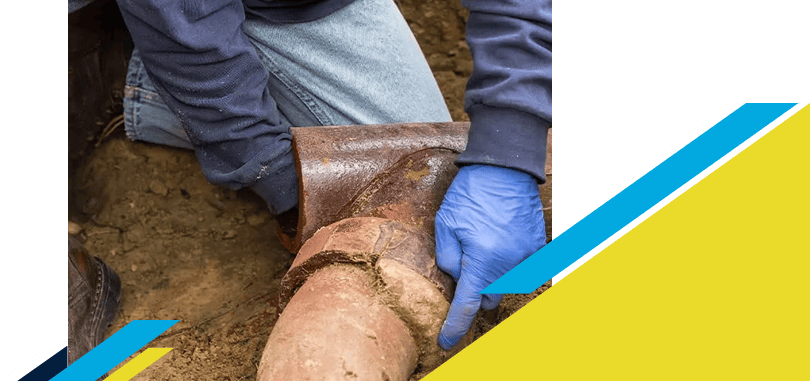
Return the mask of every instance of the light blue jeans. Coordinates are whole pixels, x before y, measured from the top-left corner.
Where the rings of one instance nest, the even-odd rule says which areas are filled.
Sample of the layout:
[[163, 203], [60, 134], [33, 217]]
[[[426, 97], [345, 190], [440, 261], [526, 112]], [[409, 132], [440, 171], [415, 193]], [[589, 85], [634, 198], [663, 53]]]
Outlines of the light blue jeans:
[[[255, 47], [264, 66], [270, 74], [269, 89], [280, 110], [282, 119], [292, 126], [309, 126], [451, 121], [450, 116], [436, 82], [416, 41], [407, 24], [392, 0], [358, 0], [348, 6], [324, 18], [312, 22], [293, 24], [272, 24], [262, 20], [248, 20], [243, 25], [243, 30]], [[179, 120], [163, 102], [155, 90], [136, 51], [131, 59], [126, 80], [124, 110], [127, 135], [132, 139], [184, 148], [193, 148]]]

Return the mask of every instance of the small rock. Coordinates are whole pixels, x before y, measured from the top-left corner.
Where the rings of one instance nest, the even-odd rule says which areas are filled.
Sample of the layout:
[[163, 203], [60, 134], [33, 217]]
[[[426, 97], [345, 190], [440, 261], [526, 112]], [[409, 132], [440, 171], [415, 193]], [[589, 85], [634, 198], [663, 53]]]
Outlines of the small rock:
[[209, 197], [208, 196], [205, 200], [209, 205], [220, 211], [224, 211], [227, 209], [224, 203], [217, 198]]
[[69, 221], [69, 235], [77, 235], [83, 231], [82, 227], [78, 224], [71, 221]]
[[149, 185], [149, 188], [151, 192], [158, 195], [165, 196], [168, 194], [168, 189], [165, 184], [164, 184], [158, 180], [152, 180]]
[[138, 269], [137, 265], [133, 264], [131, 267], [131, 271], [135, 272], [136, 270], [137, 272], [137, 267]]
[[222, 239], [231, 239], [235, 237], [236, 237], [237, 233], [235, 230], [227, 230], [222, 233]]
[[262, 225], [266, 222], [267, 218], [267, 214], [253, 214], [247, 217], [247, 223], [251, 226], [257, 226]]

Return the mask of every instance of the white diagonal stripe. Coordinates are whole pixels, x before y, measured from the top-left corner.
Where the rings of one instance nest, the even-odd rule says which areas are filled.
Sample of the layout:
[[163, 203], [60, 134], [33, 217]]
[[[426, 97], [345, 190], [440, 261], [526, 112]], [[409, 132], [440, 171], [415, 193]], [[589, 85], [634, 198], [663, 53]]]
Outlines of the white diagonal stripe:
[[0, 381], [18, 381], [46, 361], [52, 357], [67, 346], [67, 332], [66, 334], [41, 351], [35, 356], [10, 373], [1, 380]]
[[728, 106], [730, 103], [712, 103], [707, 107], [670, 133], [638, 156], [627, 164], [646, 164], [677, 142], [711, 118]]

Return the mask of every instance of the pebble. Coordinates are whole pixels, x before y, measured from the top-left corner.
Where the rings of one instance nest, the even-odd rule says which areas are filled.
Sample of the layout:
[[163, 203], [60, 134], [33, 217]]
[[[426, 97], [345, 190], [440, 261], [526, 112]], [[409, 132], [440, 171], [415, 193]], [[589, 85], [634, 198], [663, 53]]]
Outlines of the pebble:
[[168, 189], [165, 184], [164, 184], [158, 180], [152, 180], [149, 185], [149, 188], [151, 192], [158, 195], [165, 196], [168, 194]]
[[78, 224], [71, 221], [69, 221], [69, 235], [77, 235], [83, 231], [82, 227]]
[[247, 217], [247, 223], [251, 226], [257, 226], [261, 225], [265, 223], [268, 217], [264, 214], [253, 214]]

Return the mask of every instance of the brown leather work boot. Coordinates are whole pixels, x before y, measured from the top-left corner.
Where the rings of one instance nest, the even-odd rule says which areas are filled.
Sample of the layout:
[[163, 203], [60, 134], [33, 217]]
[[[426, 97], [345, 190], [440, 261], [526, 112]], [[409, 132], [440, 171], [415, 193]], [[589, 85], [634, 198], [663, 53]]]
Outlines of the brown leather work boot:
[[68, 348], [68, 364], [71, 364], [103, 341], [106, 332], [120, 310], [121, 284], [119, 276], [100, 259], [89, 255], [78, 240], [69, 235], [68, 298], [69, 327]]

